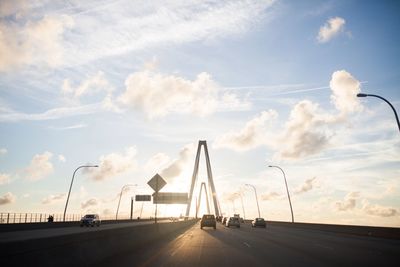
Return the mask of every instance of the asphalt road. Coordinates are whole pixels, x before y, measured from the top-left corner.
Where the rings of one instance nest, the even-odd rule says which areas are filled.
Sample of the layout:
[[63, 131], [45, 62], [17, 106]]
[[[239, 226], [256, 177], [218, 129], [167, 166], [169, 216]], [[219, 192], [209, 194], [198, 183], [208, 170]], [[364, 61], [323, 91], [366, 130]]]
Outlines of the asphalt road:
[[202, 266], [210, 267], [239, 266], [333, 266], [400, 266], [400, 240], [393, 240], [370, 237], [354, 236], [314, 230], [276, 226], [270, 226], [265, 229], [261, 228], [252, 228], [250, 224], [241, 225], [241, 228], [227, 228], [217, 223], [217, 230], [210, 228], [200, 229], [199, 222], [188, 230], [173, 236], [169, 236], [158, 242], [122, 255], [116, 255], [96, 266]]
[[[107, 224], [103, 224], [99, 227], [95, 226], [93, 227], [79, 226], [79, 222], [77, 222], [75, 227], [71, 226], [65, 227], [40, 229], [20, 231], [6, 232], [0, 232], [0, 243], [4, 243], [17, 241], [21, 241], [33, 239], [37, 239], [51, 237], [67, 235], [83, 233], [84, 232], [100, 231], [120, 228], [146, 224], [154, 224], [154, 221], [149, 221], [139, 221], [121, 223]], [[165, 223], [170, 222], [170, 220], [158, 220], [159, 223]]]

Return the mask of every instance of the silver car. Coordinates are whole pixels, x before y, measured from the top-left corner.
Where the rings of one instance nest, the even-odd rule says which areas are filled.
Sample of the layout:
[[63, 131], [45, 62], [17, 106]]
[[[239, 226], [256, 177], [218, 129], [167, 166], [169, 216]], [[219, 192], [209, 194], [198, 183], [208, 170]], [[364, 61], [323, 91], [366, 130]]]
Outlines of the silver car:
[[98, 227], [100, 226], [101, 222], [101, 221], [98, 214], [88, 214], [83, 217], [82, 217], [80, 221], [80, 225], [81, 227], [85, 226], [89, 227], [90, 226], [94, 227], [96, 225]]
[[235, 217], [229, 217], [231, 218], [227, 219], [226, 224], [227, 227], [233, 226], [237, 226], [235, 227], [240, 228], [240, 223], [239, 218]]

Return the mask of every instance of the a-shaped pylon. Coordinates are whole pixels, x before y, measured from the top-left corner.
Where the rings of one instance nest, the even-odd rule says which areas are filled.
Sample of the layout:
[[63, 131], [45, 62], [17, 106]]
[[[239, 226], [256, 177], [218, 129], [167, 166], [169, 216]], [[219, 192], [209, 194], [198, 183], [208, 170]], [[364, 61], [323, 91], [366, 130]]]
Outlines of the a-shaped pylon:
[[189, 216], [192, 200], [194, 187], [197, 179], [199, 166], [200, 155], [201, 151], [201, 147], [204, 147], [207, 171], [208, 181], [209, 186], [211, 190], [213, 203], [216, 216], [220, 216], [221, 212], [218, 200], [214, 183], [212, 173], [210, 160], [206, 141], [199, 141], [198, 146], [195, 162], [194, 169], [192, 177], [191, 185], [190, 189], [188, 202], [186, 212], [186, 216]]

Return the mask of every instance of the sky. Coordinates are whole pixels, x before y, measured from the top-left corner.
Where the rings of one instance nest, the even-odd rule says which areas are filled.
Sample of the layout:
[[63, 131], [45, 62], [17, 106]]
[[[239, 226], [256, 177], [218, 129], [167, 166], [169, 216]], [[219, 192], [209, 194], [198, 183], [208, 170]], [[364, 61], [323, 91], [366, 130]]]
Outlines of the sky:
[[[283, 173], [269, 165], [280, 166], [285, 172], [294, 212], [295, 221], [355, 225], [400, 226], [400, 135], [393, 112], [385, 102], [373, 97], [357, 98], [358, 92], [375, 94], [385, 97], [400, 111], [400, 50], [399, 45], [400, 6], [397, 1], [289, 1], [282, 0], [191, 1], [47, 1], [0, 1], [0, 212], [43, 213], [62, 214], [74, 170], [81, 165], [98, 164], [99, 168], [82, 168], [76, 172], [67, 212], [79, 214], [95, 212], [104, 217], [114, 216], [122, 186], [132, 184], [122, 195], [120, 216], [129, 215], [130, 198], [136, 194], [152, 194], [147, 181], [158, 173], [168, 182], [161, 192], [189, 192], [198, 140], [207, 140], [217, 196], [224, 216], [239, 213], [247, 218], [258, 217], [255, 193], [250, 184], [256, 187], [261, 216], [268, 220], [287, 221], [291, 219]], [[184, 213], [185, 205], [159, 205], [160, 216], [177, 216]], [[201, 182], [208, 182], [203, 153], [194, 194], [198, 198]], [[145, 202], [142, 217], [153, 216], [154, 204]], [[135, 202], [133, 215], [138, 217], [143, 203]], [[200, 213], [205, 213], [206, 204], [201, 202]]]

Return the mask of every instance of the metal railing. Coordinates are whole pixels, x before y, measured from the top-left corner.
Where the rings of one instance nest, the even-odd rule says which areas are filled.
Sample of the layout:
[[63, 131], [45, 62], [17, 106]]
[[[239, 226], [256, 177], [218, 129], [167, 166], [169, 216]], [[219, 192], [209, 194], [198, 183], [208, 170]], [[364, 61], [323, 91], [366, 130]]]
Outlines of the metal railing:
[[[49, 216], [53, 216], [53, 222], [62, 222], [63, 220], [63, 214], [45, 213], [0, 213], [0, 224], [4, 224], [25, 223], [36, 223], [47, 222], [49, 217]], [[80, 214], [67, 214], [65, 220], [66, 221], [78, 221], [81, 219], [82, 215]]]

